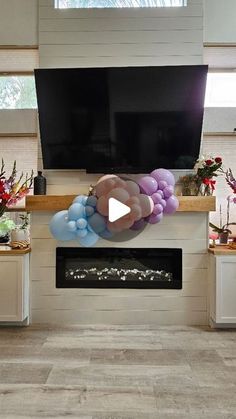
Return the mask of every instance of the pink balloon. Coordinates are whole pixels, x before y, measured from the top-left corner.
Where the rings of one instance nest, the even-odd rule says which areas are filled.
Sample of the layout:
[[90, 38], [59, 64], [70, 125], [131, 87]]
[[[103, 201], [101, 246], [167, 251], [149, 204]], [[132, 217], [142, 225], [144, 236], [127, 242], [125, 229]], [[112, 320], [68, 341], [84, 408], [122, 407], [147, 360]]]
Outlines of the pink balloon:
[[108, 179], [113, 179], [113, 180], [119, 177], [117, 176], [113, 174], [114, 175], [108, 174], [106, 175], [105, 175], [98, 179], [97, 183], [95, 184], [97, 185], [102, 182], [107, 180]]
[[138, 204], [139, 206], [139, 200], [138, 196], [132, 196], [124, 203], [129, 206], [130, 206], [134, 204]]
[[124, 217], [120, 218], [120, 219], [116, 221], [117, 226], [120, 228], [120, 232], [121, 231], [128, 229], [133, 225], [134, 221], [131, 217], [125, 218], [127, 217]]
[[171, 197], [167, 199], [166, 203], [166, 207], [164, 209], [164, 213], [167, 214], [172, 214], [176, 211], [179, 206], [179, 202], [177, 198], [173, 195]]
[[97, 204], [96, 206], [97, 210], [100, 214], [104, 216], [108, 216], [108, 199], [104, 196], [100, 196], [102, 197], [98, 198]]
[[115, 183], [115, 187], [118, 187], [126, 189], [126, 181], [118, 177], [117, 178]]
[[163, 208], [161, 204], [156, 204], [154, 205], [153, 214], [157, 215], [163, 212]]
[[160, 203], [163, 197], [162, 197], [160, 193], [156, 192], [157, 193], [154, 193], [151, 197], [154, 203], [155, 204], [156, 204]]
[[149, 196], [143, 194], [139, 194], [138, 197], [140, 202], [139, 203], [142, 210], [142, 217], [146, 217], [152, 213], [154, 206], [154, 204], [152, 200]]
[[160, 168], [162, 169], [157, 169], [151, 172], [150, 176], [152, 176], [158, 183], [161, 181], [166, 181], [168, 185], [170, 185], [174, 186], [175, 184], [175, 179], [173, 175], [169, 170]]
[[163, 191], [164, 195], [165, 198], [169, 198], [172, 194], [173, 196], [174, 191], [174, 187], [171, 185], [167, 186]]
[[156, 214], [151, 214], [150, 216], [146, 218], [147, 222], [151, 224], [155, 224], [161, 221], [163, 217], [163, 213], [162, 213], [155, 215]]
[[99, 197], [108, 194], [113, 187], [115, 186], [115, 182], [117, 178], [117, 176], [113, 175], [104, 175], [106, 176], [102, 176], [98, 181], [95, 187], [95, 192], [97, 197]]
[[124, 203], [130, 198], [129, 194], [125, 189], [121, 188], [114, 188], [107, 194], [108, 199], [112, 197], [112, 198], [116, 199], [121, 202]]
[[131, 207], [131, 216], [133, 217], [134, 221], [139, 221], [137, 220], [141, 219], [142, 215], [142, 211], [140, 205], [136, 204], [133, 204]]
[[119, 227], [119, 225], [117, 225], [117, 222], [109, 222], [108, 220], [107, 224], [107, 228], [110, 232], [114, 233], [118, 233], [122, 231], [122, 228]]
[[131, 197], [134, 196], [138, 196], [136, 195], [140, 194], [140, 189], [139, 185], [136, 182], [129, 180], [125, 182], [126, 184], [125, 188], [128, 192]]
[[153, 177], [149, 176], [145, 176], [140, 179], [139, 179], [138, 183], [141, 189], [141, 192], [148, 195], [151, 195], [156, 192], [158, 188], [158, 184], [156, 180]]

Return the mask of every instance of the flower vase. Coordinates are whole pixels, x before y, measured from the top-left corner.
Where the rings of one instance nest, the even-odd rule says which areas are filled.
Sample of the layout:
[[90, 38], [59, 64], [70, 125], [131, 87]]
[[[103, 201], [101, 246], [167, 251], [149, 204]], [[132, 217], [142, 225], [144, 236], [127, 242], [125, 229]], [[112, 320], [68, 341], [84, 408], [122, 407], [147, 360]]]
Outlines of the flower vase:
[[227, 232], [222, 232], [224, 233], [220, 233], [219, 236], [219, 243], [222, 244], [226, 244], [228, 243], [229, 233]]
[[213, 193], [213, 189], [209, 186], [211, 185], [207, 185], [203, 183], [202, 183], [199, 188], [198, 195], [205, 196], [211, 196]]

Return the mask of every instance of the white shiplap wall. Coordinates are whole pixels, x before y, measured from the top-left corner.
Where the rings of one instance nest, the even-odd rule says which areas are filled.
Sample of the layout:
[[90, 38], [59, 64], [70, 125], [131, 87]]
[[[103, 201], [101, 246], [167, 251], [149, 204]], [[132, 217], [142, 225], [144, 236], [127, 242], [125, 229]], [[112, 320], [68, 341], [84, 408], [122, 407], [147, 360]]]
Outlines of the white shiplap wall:
[[[76, 243], [58, 243], [49, 234], [48, 224], [52, 214], [34, 213], [32, 217], [32, 241], [31, 268], [32, 290], [32, 322], [56, 322], [126, 324], [207, 324], [207, 231], [208, 215], [204, 213], [179, 213], [170, 217], [166, 217], [160, 225], [148, 226], [145, 231], [132, 241], [122, 242], [119, 246], [130, 247], [181, 247], [184, 253], [183, 290], [74, 289], [70, 290], [55, 289], [55, 246], [76, 246]], [[188, 0], [188, 8], [160, 9], [68, 10], [53, 10], [53, 0], [39, 0], [39, 51], [41, 68], [97, 66], [202, 64], [203, 29], [202, 0]], [[47, 171], [48, 194], [86, 193], [90, 183], [94, 183], [100, 175], [87, 175], [81, 171]], [[117, 244], [100, 240], [97, 246], [117, 246]], [[39, 166], [42, 167], [41, 151], [39, 149]]]
[[54, 0], [39, 0], [39, 28], [40, 66], [45, 68], [54, 67], [109, 66], [136, 65], [163, 65], [196, 64], [202, 63], [203, 34], [203, 9], [202, 0], [189, 0], [187, 7], [180, 8], [106, 9], [59, 10], [53, 8]]
[[171, 248], [175, 247], [183, 249], [183, 290], [152, 290], [144, 289], [140, 290], [128, 289], [55, 289], [55, 246], [78, 246], [76, 242], [58, 242], [52, 238], [49, 232], [48, 224], [53, 214], [49, 213], [33, 213], [32, 222], [31, 285], [32, 293], [31, 306], [32, 322], [49, 322], [92, 324], [207, 324], [207, 240], [208, 218], [206, 213], [178, 213], [173, 216], [166, 216], [161, 224], [153, 226], [148, 225], [144, 231], [134, 239], [125, 242], [115, 243], [101, 240], [96, 244], [100, 247], [110, 246], [115, 247], [138, 247]]

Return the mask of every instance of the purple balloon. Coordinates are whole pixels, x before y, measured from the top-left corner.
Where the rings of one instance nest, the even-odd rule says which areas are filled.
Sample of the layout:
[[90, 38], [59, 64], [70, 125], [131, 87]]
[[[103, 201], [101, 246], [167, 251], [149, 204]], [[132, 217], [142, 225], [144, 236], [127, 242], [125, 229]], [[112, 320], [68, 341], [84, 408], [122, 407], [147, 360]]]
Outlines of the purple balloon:
[[151, 199], [153, 200], [154, 204], [156, 204], [160, 203], [163, 197], [157, 192], [153, 194], [152, 193]]
[[166, 200], [164, 199], [162, 199], [160, 203], [164, 209], [166, 206]]
[[166, 181], [168, 185], [170, 185], [174, 186], [175, 184], [175, 179], [172, 173], [166, 169], [164, 169], [160, 168], [162, 169], [157, 169], [151, 172], [150, 176], [152, 176], [158, 183], [161, 181]]
[[163, 213], [162, 213], [155, 215], [156, 214], [151, 214], [150, 216], [146, 218], [147, 222], [151, 224], [155, 224], [161, 221], [163, 217]]
[[161, 195], [162, 198], [164, 198], [164, 194], [162, 190], [158, 190], [157, 192], [160, 196]]
[[156, 180], [153, 177], [149, 176], [144, 176], [138, 181], [138, 185], [139, 185], [141, 189], [141, 193], [143, 193], [147, 195], [151, 195], [156, 192], [158, 188], [158, 184]]
[[134, 231], [140, 230], [145, 226], [145, 222], [144, 218], [141, 218], [141, 219], [135, 222], [134, 223], [130, 228], [132, 230], [136, 230]]
[[179, 206], [179, 202], [177, 198], [173, 195], [171, 197], [166, 200], [166, 207], [165, 207], [163, 212], [166, 214], [172, 214], [176, 211]]
[[163, 190], [168, 186], [168, 183], [166, 181], [162, 180], [159, 182], [159, 187], [162, 191]]
[[162, 213], [163, 211], [163, 206], [160, 204], [156, 204], [154, 205], [153, 214], [154, 214], [156, 215]]
[[168, 198], [173, 195], [174, 191], [174, 187], [171, 185], [167, 186], [163, 191], [165, 199], [166, 198]]

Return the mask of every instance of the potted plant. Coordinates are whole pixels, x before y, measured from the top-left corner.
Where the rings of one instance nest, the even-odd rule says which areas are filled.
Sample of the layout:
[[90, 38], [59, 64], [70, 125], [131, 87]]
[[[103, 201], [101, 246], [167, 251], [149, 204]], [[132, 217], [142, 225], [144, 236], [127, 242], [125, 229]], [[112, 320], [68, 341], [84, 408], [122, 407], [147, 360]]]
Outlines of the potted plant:
[[11, 242], [21, 241], [25, 241], [29, 243], [29, 213], [25, 213], [27, 214], [22, 214], [18, 217], [21, 219], [21, 224], [15, 226], [11, 233]]
[[15, 222], [5, 215], [0, 218], [0, 243], [8, 243], [9, 241], [9, 236], [11, 231], [15, 228]]
[[227, 199], [227, 215], [226, 222], [223, 226], [222, 217], [222, 208], [220, 204], [220, 225], [219, 227], [214, 224], [210, 222], [209, 225], [212, 229], [214, 233], [215, 232], [218, 233], [219, 237], [219, 240], [220, 244], [227, 244], [228, 242], [229, 234], [232, 234], [232, 232], [229, 228], [229, 226], [234, 225], [236, 225], [236, 222], [230, 222], [230, 204], [231, 202], [235, 202], [234, 200], [235, 198], [232, 199], [232, 197], [230, 195]]

